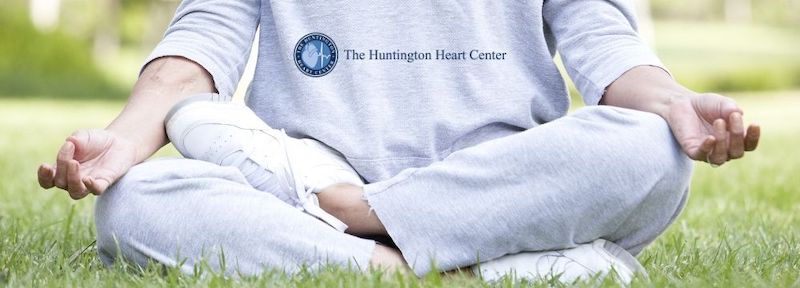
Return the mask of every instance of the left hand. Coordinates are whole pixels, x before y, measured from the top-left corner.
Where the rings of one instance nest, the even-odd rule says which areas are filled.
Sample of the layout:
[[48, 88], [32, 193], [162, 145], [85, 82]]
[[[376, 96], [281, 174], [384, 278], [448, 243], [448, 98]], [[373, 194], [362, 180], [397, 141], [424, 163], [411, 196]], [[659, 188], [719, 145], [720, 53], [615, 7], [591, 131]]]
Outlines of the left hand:
[[669, 106], [669, 111], [666, 118], [676, 139], [684, 151], [691, 159], [708, 162], [713, 165], [721, 165], [730, 160], [742, 158], [746, 151], [752, 151], [756, 149], [760, 136], [760, 126], [752, 124], [745, 129], [742, 117], [743, 112], [732, 99], [716, 94], [695, 94], [690, 97], [674, 100]]

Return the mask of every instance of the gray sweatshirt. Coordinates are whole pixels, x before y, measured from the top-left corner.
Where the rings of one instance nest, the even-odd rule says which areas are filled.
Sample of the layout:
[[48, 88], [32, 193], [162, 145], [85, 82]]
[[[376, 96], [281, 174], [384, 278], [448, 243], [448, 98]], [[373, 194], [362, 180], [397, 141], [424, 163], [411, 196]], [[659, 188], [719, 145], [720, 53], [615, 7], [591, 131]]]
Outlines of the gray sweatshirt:
[[315, 138], [340, 151], [368, 183], [384, 180], [407, 168], [425, 166], [443, 159], [454, 151], [541, 125], [565, 115], [569, 105], [567, 90], [553, 60], [556, 50], [561, 54], [570, 75], [588, 105], [597, 104], [607, 86], [627, 70], [638, 65], [663, 66], [637, 35], [632, 4], [626, 1], [573, 0], [488, 1], [478, 0], [421, 1], [359, 0], [352, 1], [291, 0], [184, 0], [164, 38], [146, 61], [169, 55], [186, 57], [202, 65], [212, 76], [219, 93], [232, 95], [244, 69], [255, 33], [260, 26], [259, 48], [255, 74], [246, 102], [270, 127], [285, 129], [290, 136]]

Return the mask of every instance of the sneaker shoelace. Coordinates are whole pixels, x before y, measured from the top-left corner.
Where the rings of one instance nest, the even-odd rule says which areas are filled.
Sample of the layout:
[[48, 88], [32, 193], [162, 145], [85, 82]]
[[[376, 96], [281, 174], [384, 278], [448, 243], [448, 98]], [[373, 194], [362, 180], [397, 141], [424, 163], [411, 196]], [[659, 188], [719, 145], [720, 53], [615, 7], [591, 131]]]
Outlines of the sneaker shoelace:
[[289, 188], [297, 195], [299, 204], [307, 213], [321, 220], [339, 231], [344, 232], [348, 226], [341, 221], [325, 211], [319, 206], [318, 201], [314, 201], [314, 191], [317, 187], [310, 187], [306, 190], [303, 183], [296, 178], [299, 176], [298, 168], [292, 162], [292, 157], [288, 156], [292, 152], [286, 142], [289, 137], [283, 128], [277, 137], [281, 147], [284, 147], [284, 155], [287, 165], [283, 167], [286, 176], [287, 174], [291, 180], [292, 184]]

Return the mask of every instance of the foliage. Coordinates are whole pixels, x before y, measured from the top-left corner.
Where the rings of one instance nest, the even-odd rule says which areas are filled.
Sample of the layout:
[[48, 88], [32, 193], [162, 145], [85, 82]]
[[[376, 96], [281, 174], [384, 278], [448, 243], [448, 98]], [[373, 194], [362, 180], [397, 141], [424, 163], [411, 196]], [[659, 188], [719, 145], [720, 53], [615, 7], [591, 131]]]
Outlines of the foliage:
[[[0, 97], [25, 97], [46, 95], [59, 98], [123, 98], [134, 80], [141, 60], [158, 40], [178, 0], [116, 0], [119, 8], [116, 19], [110, 20], [97, 0], [80, 0], [62, 1], [61, 26], [53, 32], [41, 32], [34, 29], [27, 18], [25, 0], [6, 0], [0, 14], [0, 66]], [[753, 20], [751, 24], [722, 23], [725, 0], [650, 0], [656, 23], [657, 51], [679, 81], [695, 90], [720, 92], [789, 89], [800, 87], [800, 37], [796, 30], [800, 25], [800, 0], [747, 1], [753, 5]], [[114, 63], [96, 63], [91, 54], [91, 43], [97, 26], [105, 22], [113, 22], [122, 48]]]
[[[420, 279], [412, 276], [378, 272], [359, 274], [346, 269], [329, 267], [317, 273], [307, 270], [291, 277], [271, 271], [257, 277], [231, 278], [208, 271], [201, 275], [184, 275], [175, 270], [153, 266], [143, 269], [120, 265], [105, 269], [95, 255], [92, 198], [74, 202], [62, 191], [46, 191], [37, 187], [35, 171], [39, 162], [52, 161], [65, 135], [78, 128], [97, 127], [111, 120], [123, 104], [117, 102], [32, 100], [0, 99], [0, 129], [4, 134], [0, 141], [0, 174], [5, 178], [0, 183], [0, 286], [19, 287], [127, 287], [157, 286], [226, 287], [232, 286], [263, 287], [479, 287], [488, 285], [467, 276], [443, 277], [433, 274]], [[738, 99], [749, 120], [756, 120], [764, 126], [764, 140], [759, 150], [743, 159], [715, 169], [698, 163], [688, 206], [672, 227], [638, 257], [649, 272], [650, 279], [636, 279], [633, 287], [788, 287], [800, 284], [800, 199], [800, 154], [788, 152], [791, 148], [800, 146], [800, 122], [795, 108], [800, 106], [800, 91], [776, 95], [764, 94]], [[494, 285], [500, 287], [545, 286], [549, 283], [523, 283], [508, 280]], [[578, 285], [585, 287], [615, 287], [611, 282], [597, 283], [591, 282]], [[166, 150], [162, 155], [175, 153]]]
[[0, 10], [0, 39], [4, 39], [0, 44], [0, 97], [12, 96], [21, 97], [51, 95], [68, 98], [120, 98], [124, 96], [122, 90], [111, 83], [104, 74], [97, 69], [90, 53], [91, 49], [86, 43], [58, 31], [44, 33], [36, 30], [30, 23], [23, 9], [16, 9], [14, 5]]
[[800, 87], [800, 35], [791, 29], [771, 27], [760, 25], [737, 25], [714, 22], [663, 21], [655, 23], [657, 39], [656, 46], [659, 55], [678, 80], [686, 86], [699, 91], [715, 91], [719, 92], [740, 91], [775, 90]]
[[[670, 20], [715, 21], [724, 19], [725, 4], [730, 0], [651, 0], [651, 7], [654, 18], [661, 20]], [[748, 1], [752, 8], [752, 21], [757, 24], [764, 24], [785, 27], [798, 27], [800, 24], [800, 1], [796, 0], [738, 0], [741, 1]]]

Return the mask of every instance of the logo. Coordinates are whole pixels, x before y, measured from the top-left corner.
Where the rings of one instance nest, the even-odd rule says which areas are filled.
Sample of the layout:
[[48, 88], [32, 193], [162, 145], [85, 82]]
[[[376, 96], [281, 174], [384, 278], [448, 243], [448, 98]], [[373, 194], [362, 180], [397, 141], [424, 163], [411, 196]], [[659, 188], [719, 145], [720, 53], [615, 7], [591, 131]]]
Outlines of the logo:
[[294, 53], [294, 61], [299, 70], [305, 75], [313, 77], [321, 77], [331, 72], [338, 62], [338, 53], [336, 45], [331, 38], [324, 34], [320, 33], [311, 33], [302, 37], [295, 46]]

